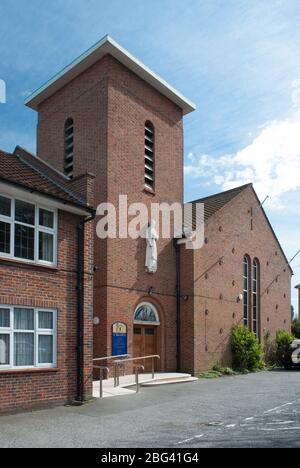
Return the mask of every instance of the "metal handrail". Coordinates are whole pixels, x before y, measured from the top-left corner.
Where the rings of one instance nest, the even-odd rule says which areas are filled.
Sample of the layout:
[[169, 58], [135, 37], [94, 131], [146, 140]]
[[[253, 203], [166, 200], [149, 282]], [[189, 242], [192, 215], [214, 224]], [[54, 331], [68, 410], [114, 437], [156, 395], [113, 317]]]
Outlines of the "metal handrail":
[[141, 360], [152, 359], [152, 379], [156, 378], [155, 377], [154, 359], [161, 359], [159, 355], [152, 355], [150, 356], [146, 356], [133, 358], [129, 358], [127, 359], [114, 361], [113, 366], [114, 364], [114, 386], [115, 388], [119, 386], [120, 382], [118, 368], [125, 365], [126, 363]]
[[93, 359], [93, 362], [102, 361], [117, 359], [124, 358], [129, 358], [132, 356], [129, 354], [124, 354], [126, 355], [110, 356], [99, 358]]
[[139, 393], [140, 389], [139, 380], [139, 371], [140, 369], [143, 373], [145, 369], [143, 365], [137, 365], [133, 367], [135, 368], [136, 383], [136, 393]]
[[107, 371], [108, 375], [110, 371], [108, 367], [100, 366], [93, 366], [94, 369], [99, 369], [100, 385], [100, 391], [99, 396], [100, 394], [100, 399], [104, 398], [103, 397], [103, 371]]
[[143, 360], [152, 358], [153, 359], [155, 358], [160, 359], [160, 356], [158, 355], [147, 355], [149, 356], [137, 357], [131, 358], [131, 357], [128, 359], [117, 361], [115, 361], [115, 363], [119, 363], [130, 362], [139, 360]]

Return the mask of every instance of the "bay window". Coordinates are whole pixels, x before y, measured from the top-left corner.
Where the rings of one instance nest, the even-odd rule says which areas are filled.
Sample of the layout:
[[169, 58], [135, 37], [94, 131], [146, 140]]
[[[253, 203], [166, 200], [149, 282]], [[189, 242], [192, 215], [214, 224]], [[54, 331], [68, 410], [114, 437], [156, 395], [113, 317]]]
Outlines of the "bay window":
[[17, 199], [15, 200], [4, 196], [0, 196], [0, 256], [19, 259], [31, 262], [50, 264], [56, 264], [57, 220], [57, 215], [55, 210], [46, 209], [29, 202]]
[[0, 306], [0, 369], [37, 368], [47, 368], [56, 366], [56, 311], [30, 308], [16, 307]]

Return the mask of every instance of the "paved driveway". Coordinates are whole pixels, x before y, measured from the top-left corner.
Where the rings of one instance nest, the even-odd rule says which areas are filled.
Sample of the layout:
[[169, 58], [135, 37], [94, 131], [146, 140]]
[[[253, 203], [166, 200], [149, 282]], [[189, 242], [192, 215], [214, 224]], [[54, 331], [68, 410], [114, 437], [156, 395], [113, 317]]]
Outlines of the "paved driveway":
[[230, 377], [217, 380], [203, 380], [193, 383], [153, 388], [143, 388], [139, 395], [121, 397], [94, 402], [84, 407], [67, 407], [27, 414], [0, 417], [0, 447], [108, 447], [112, 448], [135, 447], [162, 447], [166, 448], [193, 447], [300, 447], [300, 372], [274, 371], [236, 377]]

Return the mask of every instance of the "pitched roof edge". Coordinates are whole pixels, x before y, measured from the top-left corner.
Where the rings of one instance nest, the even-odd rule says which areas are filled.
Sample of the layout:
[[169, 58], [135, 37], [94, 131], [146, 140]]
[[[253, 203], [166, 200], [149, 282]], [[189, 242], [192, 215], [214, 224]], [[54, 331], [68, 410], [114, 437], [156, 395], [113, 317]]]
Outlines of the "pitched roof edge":
[[[244, 185], [236, 187], [232, 189], [221, 192], [205, 197], [199, 199], [193, 200], [187, 203], [193, 204], [198, 202], [200, 203], [216, 197], [220, 195], [223, 195], [231, 193], [237, 191], [236, 196], [240, 194], [243, 190], [241, 189], [245, 189], [248, 187], [253, 187], [253, 183], [249, 183]], [[229, 201], [226, 203], [227, 204]]]
[[196, 105], [189, 100], [163, 79], [140, 61], [108, 35], [106, 35], [99, 41], [53, 77], [37, 90], [30, 95], [25, 101], [25, 105], [33, 109], [37, 110], [39, 104], [56, 92], [77, 76], [99, 60], [106, 54], [110, 54], [134, 72], [138, 76], [146, 81], [155, 89], [172, 101], [183, 110], [184, 115], [188, 114], [196, 109]]
[[[81, 197], [75, 192], [62, 185], [48, 174], [44, 173], [28, 161], [27, 161], [25, 157], [21, 155], [14, 151], [14, 154], [21, 162], [44, 178], [57, 187], [57, 188], [71, 197], [77, 202], [79, 206], [83, 207], [88, 205], [82, 197]], [[32, 154], [28, 152], [28, 155], [32, 157], [37, 159], [41, 164], [45, 164], [48, 168], [53, 169], [50, 165], [47, 164], [42, 160], [38, 158]], [[61, 175], [58, 170], [53, 170], [59, 175]], [[18, 148], [22, 149], [26, 154], [27, 151], [20, 147]], [[71, 182], [69, 178], [65, 180]]]
[[0, 182], [2, 182], [5, 184], [14, 186], [19, 188], [27, 192], [40, 194], [44, 197], [52, 199], [57, 201], [67, 206], [67, 205], [76, 207], [91, 213], [92, 213], [96, 212], [94, 208], [87, 205], [83, 205], [78, 203], [67, 200], [57, 195], [52, 194], [43, 192], [43, 191], [36, 188], [31, 188], [25, 185], [20, 182], [12, 181], [5, 178], [0, 175]]
[[259, 204], [263, 214], [267, 222], [276, 241], [285, 260], [290, 270], [292, 275], [294, 275], [294, 272], [286, 255], [276, 234], [268, 217], [265, 210], [261, 204], [261, 202], [252, 184], [252, 190]]
[[289, 261], [286, 256], [286, 255], [276, 234], [268, 217], [254, 188], [253, 183], [249, 183], [242, 186], [226, 191], [197, 200], [190, 202], [191, 204], [200, 203], [218, 196], [218, 195], [227, 194], [232, 192], [237, 191], [236, 195], [231, 199], [229, 200], [214, 213], [213, 213], [209, 219], [211, 218], [222, 209], [226, 207], [230, 202], [243, 193], [243, 191], [250, 187], [255, 196], [265, 218], [277, 243], [285, 261], [290, 270], [292, 276], [294, 273]]
[[36, 155], [31, 152], [25, 148], [19, 145], [17, 145], [13, 153], [14, 154], [17, 156], [18, 156], [18, 150], [20, 150], [26, 154], [38, 160], [38, 161], [46, 166], [52, 170], [67, 181], [68, 181], [72, 180], [49, 163], [40, 158]]

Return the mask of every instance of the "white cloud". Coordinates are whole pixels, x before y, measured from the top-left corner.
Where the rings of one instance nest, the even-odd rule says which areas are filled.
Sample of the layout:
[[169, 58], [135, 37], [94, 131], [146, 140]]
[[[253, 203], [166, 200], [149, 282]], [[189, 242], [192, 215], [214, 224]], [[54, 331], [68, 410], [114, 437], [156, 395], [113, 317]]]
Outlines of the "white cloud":
[[20, 94], [21, 97], [25, 98], [29, 97], [32, 93], [32, 91], [28, 90], [24, 90], [26, 91], [22, 91]]
[[292, 95], [292, 99], [294, 106], [299, 106], [300, 102], [300, 79], [299, 79], [292, 81], [292, 86], [293, 90]]
[[[296, 109], [292, 116], [286, 119], [273, 121], [266, 124], [261, 128], [260, 132], [250, 145], [234, 154], [229, 154], [219, 157], [203, 154], [198, 155], [191, 153], [188, 157], [188, 162], [185, 168], [186, 176], [205, 180], [209, 179], [215, 184], [221, 186], [225, 190], [247, 183], [253, 182], [258, 195], [262, 198], [270, 196], [269, 206], [273, 208], [283, 208], [283, 195], [289, 192], [294, 191], [300, 188], [300, 110]], [[295, 85], [294, 89], [299, 90]]]

